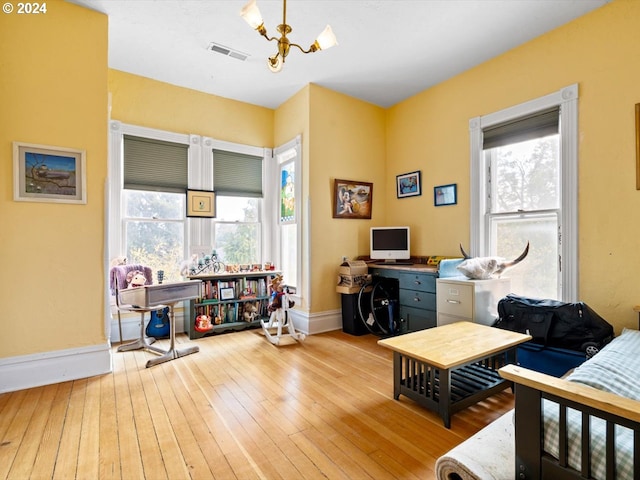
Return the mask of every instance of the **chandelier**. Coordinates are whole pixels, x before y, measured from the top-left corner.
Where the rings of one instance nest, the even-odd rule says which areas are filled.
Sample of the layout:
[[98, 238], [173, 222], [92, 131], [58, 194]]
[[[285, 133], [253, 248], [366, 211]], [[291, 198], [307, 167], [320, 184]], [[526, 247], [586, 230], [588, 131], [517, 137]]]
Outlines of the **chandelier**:
[[278, 48], [278, 52], [268, 58], [267, 63], [270, 70], [275, 73], [279, 72], [282, 68], [291, 46], [296, 47], [302, 52], [306, 54], [320, 50], [325, 50], [337, 44], [336, 38], [330, 26], [328, 24], [323, 31], [316, 39], [312, 45], [306, 50], [298, 44], [290, 42], [287, 36], [293, 30], [286, 22], [286, 0], [283, 0], [283, 19], [281, 24], [275, 28], [280, 33], [280, 37], [269, 37], [260, 12], [256, 4], [256, 0], [250, 0], [242, 9], [240, 14], [247, 23], [261, 35], [269, 41], [277, 40]]

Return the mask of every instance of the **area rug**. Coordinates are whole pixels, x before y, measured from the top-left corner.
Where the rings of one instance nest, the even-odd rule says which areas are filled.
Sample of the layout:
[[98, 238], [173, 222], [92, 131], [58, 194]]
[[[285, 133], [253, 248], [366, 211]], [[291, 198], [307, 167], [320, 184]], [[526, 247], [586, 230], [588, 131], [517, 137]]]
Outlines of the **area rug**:
[[514, 412], [511, 410], [459, 445], [455, 447], [437, 460], [436, 465], [437, 480], [511, 480], [515, 478], [515, 446], [513, 416]]

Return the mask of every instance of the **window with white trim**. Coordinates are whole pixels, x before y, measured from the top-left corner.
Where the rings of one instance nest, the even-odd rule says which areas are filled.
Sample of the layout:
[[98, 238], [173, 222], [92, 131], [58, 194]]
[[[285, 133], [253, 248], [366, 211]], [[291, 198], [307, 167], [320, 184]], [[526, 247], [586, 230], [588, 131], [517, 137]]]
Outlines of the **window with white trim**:
[[[261, 196], [263, 179], [268, 177], [269, 169], [265, 160], [272, 158], [269, 149], [226, 142], [196, 135], [183, 134], [126, 124], [114, 120], [110, 122], [110, 144], [108, 222], [108, 259], [126, 255], [128, 263], [142, 263], [150, 265], [154, 271], [165, 270], [165, 280], [180, 280], [180, 266], [194, 254], [199, 256], [209, 254], [217, 242], [224, 253], [234, 252], [225, 263], [261, 263], [263, 258], [273, 258], [271, 237], [268, 223], [264, 221], [264, 202]], [[216, 219], [186, 217], [185, 192], [187, 188], [209, 191], [214, 191], [214, 162], [213, 153], [216, 149], [231, 154], [231, 165], [219, 164], [217, 184], [221, 194], [217, 198]], [[242, 154], [258, 168], [240, 171], [233, 164], [238, 158], [233, 154]], [[137, 147], [139, 159], [125, 161], [125, 148], [129, 158]], [[170, 161], [167, 147], [173, 147], [173, 153], [181, 152]], [[243, 257], [237, 252], [246, 252]], [[235, 187], [228, 189], [229, 183]]]
[[217, 253], [226, 264], [263, 264], [262, 254], [263, 164], [263, 157], [222, 150], [214, 148], [213, 153], [214, 171], [214, 189], [216, 193], [216, 217], [213, 223], [213, 243]]
[[518, 294], [540, 298], [552, 298], [575, 302], [577, 298], [577, 85], [573, 85], [550, 95], [492, 114], [470, 120], [472, 175], [471, 256], [498, 256], [514, 259], [523, 251], [526, 244], [530, 243], [529, 256], [519, 265], [506, 273], [511, 279], [511, 290]]
[[282, 270], [285, 283], [296, 288], [296, 295], [302, 296], [301, 288], [302, 282], [300, 264], [301, 266], [301, 207], [300, 190], [301, 177], [300, 144], [298, 138], [273, 150], [278, 170], [278, 233], [278, 268]]
[[188, 145], [148, 138], [124, 135], [123, 140], [123, 187], [121, 197], [121, 220], [122, 250], [129, 264], [142, 264], [151, 267], [154, 272], [164, 271], [163, 281], [177, 281], [181, 279], [177, 267], [184, 257], [185, 245], [185, 192], [187, 185], [188, 155]]

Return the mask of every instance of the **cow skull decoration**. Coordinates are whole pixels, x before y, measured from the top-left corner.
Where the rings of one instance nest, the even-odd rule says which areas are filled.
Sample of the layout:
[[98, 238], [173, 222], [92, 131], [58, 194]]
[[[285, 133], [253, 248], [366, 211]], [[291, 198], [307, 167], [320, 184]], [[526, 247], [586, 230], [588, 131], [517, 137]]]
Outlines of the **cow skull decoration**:
[[523, 260], [527, 255], [529, 251], [529, 241], [522, 254], [514, 260], [508, 261], [501, 257], [477, 257], [473, 258], [468, 255], [460, 244], [460, 249], [465, 260], [459, 265], [456, 268], [462, 272], [467, 278], [480, 280], [492, 278], [495, 276], [499, 277], [506, 269], [514, 266]]

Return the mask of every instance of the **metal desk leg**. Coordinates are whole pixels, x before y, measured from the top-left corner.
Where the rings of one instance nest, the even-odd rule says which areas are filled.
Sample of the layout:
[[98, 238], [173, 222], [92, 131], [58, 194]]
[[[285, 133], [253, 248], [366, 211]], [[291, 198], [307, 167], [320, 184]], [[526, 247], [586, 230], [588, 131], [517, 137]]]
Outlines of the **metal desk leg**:
[[162, 351], [163, 354], [159, 357], [147, 361], [146, 366], [147, 368], [162, 363], [184, 356], [194, 353], [199, 352], [199, 346], [193, 346], [180, 350], [175, 350], [175, 328], [174, 307], [175, 303], [167, 304], [170, 310], [169, 314], [170, 320], [170, 347], [166, 352]]
[[[134, 341], [120, 345], [117, 349], [118, 352], [122, 352], [143, 349], [157, 353], [164, 353], [164, 351], [158, 347], [150, 346], [157, 340], [152, 337], [145, 337], [145, 315], [147, 311], [143, 312], [140, 312], [141, 316], [140, 323], [140, 337]], [[120, 328], [120, 333], [121, 337], [120, 340], [122, 343], [122, 333]], [[120, 317], [119, 318], [119, 325], [120, 323]], [[120, 312], [117, 313], [120, 316]]]

